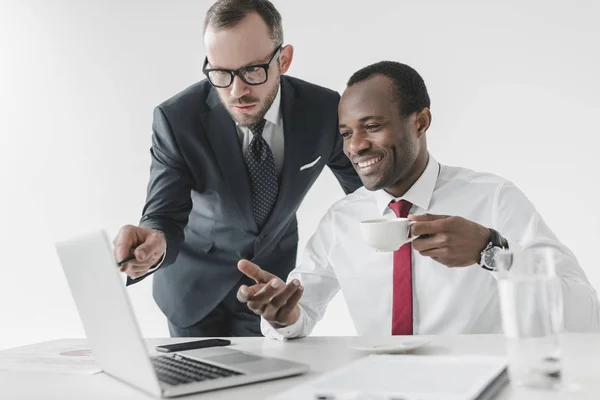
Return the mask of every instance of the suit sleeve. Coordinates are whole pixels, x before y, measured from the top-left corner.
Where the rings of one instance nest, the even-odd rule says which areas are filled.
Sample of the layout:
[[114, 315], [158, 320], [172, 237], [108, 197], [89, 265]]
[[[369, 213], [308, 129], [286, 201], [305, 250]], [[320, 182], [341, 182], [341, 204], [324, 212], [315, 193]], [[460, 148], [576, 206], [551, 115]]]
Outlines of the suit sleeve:
[[[343, 151], [343, 140], [337, 128], [338, 123], [336, 117], [336, 124], [334, 132], [335, 137], [333, 150], [327, 162], [327, 164], [339, 182], [346, 194], [352, 193], [357, 189], [363, 186], [359, 177], [351, 162]], [[339, 101], [339, 95], [336, 94], [338, 103]], [[337, 107], [335, 112], [337, 113]]]
[[[178, 256], [179, 250], [184, 238], [183, 230], [187, 223], [192, 206], [191, 195], [193, 184], [192, 176], [188, 166], [182, 156], [168, 120], [161, 108], [157, 107], [154, 112], [150, 173], [146, 200], [139, 226], [158, 230], [163, 232], [167, 243], [167, 250], [160, 268], [166, 267], [172, 264]], [[137, 279], [128, 279], [127, 284], [136, 283], [151, 274], [147, 274]]]

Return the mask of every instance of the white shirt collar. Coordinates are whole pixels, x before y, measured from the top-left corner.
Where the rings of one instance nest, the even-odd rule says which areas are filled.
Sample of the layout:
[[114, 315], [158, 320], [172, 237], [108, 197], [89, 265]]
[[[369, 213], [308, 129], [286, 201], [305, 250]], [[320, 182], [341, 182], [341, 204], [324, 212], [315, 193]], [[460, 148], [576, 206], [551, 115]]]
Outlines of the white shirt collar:
[[384, 190], [382, 189], [374, 192], [378, 209], [383, 216], [389, 204], [393, 200], [406, 200], [422, 209], [427, 210], [429, 206], [438, 177], [439, 165], [437, 161], [430, 155], [429, 157], [428, 163], [423, 173], [402, 197], [396, 198]]

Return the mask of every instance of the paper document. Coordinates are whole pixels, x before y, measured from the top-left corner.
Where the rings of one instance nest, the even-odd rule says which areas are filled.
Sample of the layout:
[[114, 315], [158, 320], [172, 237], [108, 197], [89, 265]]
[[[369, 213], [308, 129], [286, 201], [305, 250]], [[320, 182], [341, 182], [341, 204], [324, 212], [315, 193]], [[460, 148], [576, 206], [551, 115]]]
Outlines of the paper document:
[[86, 339], [61, 339], [53, 341], [41, 343], [0, 351], [0, 370], [34, 372], [43, 372], [77, 374], [93, 374], [102, 371], [95, 363], [94, 359]]
[[412, 400], [475, 400], [493, 398], [498, 390], [502, 388], [508, 381], [506, 373], [506, 359], [501, 357], [411, 355], [371, 355], [341, 368], [325, 374], [311, 381], [288, 390], [272, 398], [274, 400], [302, 399], [321, 400], [352, 400], [356, 399], [389, 400], [393, 399]]

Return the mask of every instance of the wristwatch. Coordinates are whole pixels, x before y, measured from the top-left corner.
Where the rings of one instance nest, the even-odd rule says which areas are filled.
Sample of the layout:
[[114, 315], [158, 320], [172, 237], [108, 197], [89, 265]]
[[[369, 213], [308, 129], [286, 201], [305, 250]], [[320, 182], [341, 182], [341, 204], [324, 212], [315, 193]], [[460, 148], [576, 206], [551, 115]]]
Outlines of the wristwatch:
[[505, 245], [505, 241], [502, 237], [496, 230], [489, 228], [490, 234], [490, 241], [482, 251], [479, 256], [481, 256], [479, 265], [483, 268], [489, 271], [496, 271], [495, 256], [498, 251], [502, 249], [508, 248], [508, 245]]

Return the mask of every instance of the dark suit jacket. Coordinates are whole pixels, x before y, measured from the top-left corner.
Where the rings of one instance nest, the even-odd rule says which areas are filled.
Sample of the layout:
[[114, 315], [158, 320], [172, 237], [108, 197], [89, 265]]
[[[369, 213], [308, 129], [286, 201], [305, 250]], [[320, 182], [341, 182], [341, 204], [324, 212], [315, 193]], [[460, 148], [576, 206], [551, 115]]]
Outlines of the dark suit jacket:
[[[237, 269], [237, 262], [242, 258], [247, 258], [284, 280], [295, 266], [298, 237], [296, 212], [305, 195], [326, 165], [332, 170], [347, 194], [362, 185], [353, 167], [342, 151], [342, 140], [337, 127], [338, 93], [291, 77], [281, 76], [281, 108], [284, 126], [284, 160], [277, 203], [263, 229], [259, 231], [253, 217], [250, 184], [234, 122], [221, 103], [217, 93], [206, 80], [197, 83], [158, 106], [154, 112], [150, 175], [147, 197], [140, 225], [164, 231], [167, 242], [165, 261], [155, 273], [153, 295], [158, 305], [170, 321], [181, 327], [188, 327], [198, 322], [214, 309], [240, 280], [242, 275]], [[320, 156], [321, 160], [312, 167], [300, 171], [300, 167], [311, 162]], [[135, 283], [143, 277], [127, 283]]]

